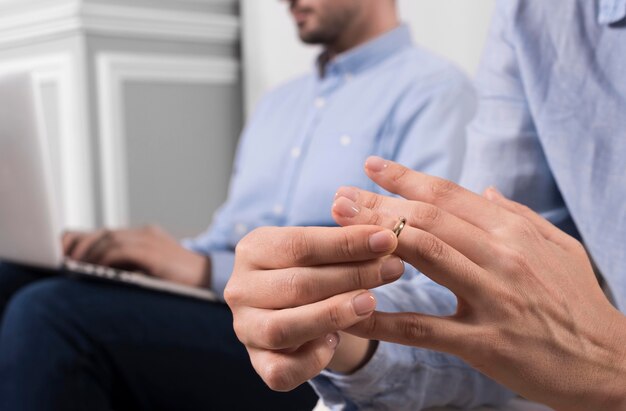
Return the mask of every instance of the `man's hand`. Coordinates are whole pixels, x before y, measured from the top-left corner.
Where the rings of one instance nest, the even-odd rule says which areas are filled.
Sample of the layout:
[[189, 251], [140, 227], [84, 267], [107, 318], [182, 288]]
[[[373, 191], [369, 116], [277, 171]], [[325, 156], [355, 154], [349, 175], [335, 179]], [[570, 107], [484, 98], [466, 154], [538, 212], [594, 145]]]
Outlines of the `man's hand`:
[[352, 327], [349, 331], [364, 338], [384, 340], [447, 352], [457, 355], [489, 376], [531, 399], [565, 410], [623, 410], [626, 399], [626, 321], [624, 316], [611, 306], [598, 284], [588, 257], [582, 245], [524, 206], [506, 199], [494, 189], [488, 189], [483, 198], [450, 182], [415, 172], [397, 164], [373, 157], [366, 164], [366, 172], [372, 180], [385, 189], [412, 201], [381, 196], [353, 188], [340, 188], [333, 210], [336, 221], [342, 225], [373, 224], [388, 226], [402, 216], [408, 220], [395, 253], [437, 282], [450, 289], [458, 298], [458, 309], [454, 316], [442, 318], [412, 313], [376, 313]]
[[399, 258], [389, 256], [397, 246], [396, 236], [389, 230], [374, 226], [353, 226], [344, 228], [265, 228], [257, 229], [241, 240], [237, 247], [234, 271], [225, 291], [225, 298], [234, 315], [234, 327], [238, 337], [246, 346], [255, 369], [272, 389], [283, 391], [292, 389], [318, 374], [327, 366], [339, 371], [350, 371], [357, 367], [370, 350], [369, 341], [348, 336], [340, 342], [339, 331], [352, 326], [372, 315], [376, 302], [369, 289], [394, 281], [402, 275], [404, 267]]
[[184, 248], [173, 238], [158, 227], [148, 226], [140, 229], [116, 230], [102, 230], [89, 233], [68, 232], [64, 234], [62, 241], [64, 253], [69, 258], [94, 264], [133, 270], [138, 270], [150, 275], [186, 285], [195, 286], [206, 286], [210, 280], [210, 261], [207, 257], [199, 255]]

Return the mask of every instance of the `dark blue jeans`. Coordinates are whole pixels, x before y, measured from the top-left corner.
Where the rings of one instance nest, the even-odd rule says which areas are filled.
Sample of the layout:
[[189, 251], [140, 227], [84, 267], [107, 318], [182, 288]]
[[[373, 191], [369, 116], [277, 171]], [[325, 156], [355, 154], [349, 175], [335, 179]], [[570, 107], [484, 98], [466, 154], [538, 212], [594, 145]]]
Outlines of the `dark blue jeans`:
[[232, 327], [232, 316], [227, 306], [109, 283], [71, 279], [0, 263], [0, 304], [7, 304], [0, 332], [0, 410], [27, 411], [174, 410], [311, 410], [318, 399], [307, 383], [288, 393], [277, 393], [268, 389], [252, 368], [245, 347], [237, 340]]

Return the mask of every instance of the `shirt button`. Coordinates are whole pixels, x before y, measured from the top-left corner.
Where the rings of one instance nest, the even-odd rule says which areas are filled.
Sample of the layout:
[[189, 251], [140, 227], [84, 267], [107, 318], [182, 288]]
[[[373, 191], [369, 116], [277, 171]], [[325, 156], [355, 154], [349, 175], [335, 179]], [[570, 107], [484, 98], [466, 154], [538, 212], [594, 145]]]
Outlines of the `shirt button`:
[[246, 225], [241, 223], [239, 223], [235, 225], [235, 232], [239, 235], [243, 236], [244, 235], [248, 232], [248, 229]]
[[291, 157], [294, 158], [299, 158], [301, 154], [301, 149], [297, 147], [293, 147], [291, 151]]
[[344, 135], [340, 137], [340, 144], [345, 147], [350, 145], [352, 140], [350, 136], [348, 135]]
[[284, 207], [282, 205], [278, 204], [276, 204], [273, 209], [274, 214], [278, 216], [282, 215], [284, 211]]
[[316, 108], [320, 108], [319, 109], [323, 108], [326, 104], [326, 100], [322, 97], [317, 97], [319, 98], [316, 98], [314, 103]]

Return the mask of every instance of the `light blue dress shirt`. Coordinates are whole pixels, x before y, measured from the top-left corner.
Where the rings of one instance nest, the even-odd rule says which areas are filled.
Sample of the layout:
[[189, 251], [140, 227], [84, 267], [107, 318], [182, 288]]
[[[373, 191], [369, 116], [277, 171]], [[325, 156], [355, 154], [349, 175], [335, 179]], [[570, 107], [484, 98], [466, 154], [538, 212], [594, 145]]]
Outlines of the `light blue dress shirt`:
[[371, 190], [377, 190], [363, 171], [364, 160], [374, 154], [397, 160], [413, 168], [458, 180], [464, 153], [464, 130], [475, 113], [475, 92], [466, 77], [449, 63], [414, 45], [407, 27], [402, 25], [376, 39], [336, 57], [326, 67], [324, 77], [315, 72], [295, 80], [270, 93], [262, 100], [242, 135], [237, 153], [227, 201], [216, 214], [208, 231], [200, 237], [183, 242], [190, 249], [210, 256], [212, 263], [212, 289], [222, 294], [233, 268], [235, 246], [249, 231], [262, 226], [330, 226], [335, 224], [331, 216], [331, 208], [336, 190], [343, 185], [352, 185]]
[[[626, 122], [626, 0], [499, 0], [477, 80], [480, 110], [469, 129], [467, 151], [461, 183], [478, 193], [493, 184], [506, 195], [530, 206], [572, 233], [578, 231], [607, 282], [620, 309], [626, 310]], [[507, 392], [472, 373], [466, 366], [438, 353], [381, 343], [372, 360], [362, 369], [349, 377], [326, 372], [316, 379], [315, 386], [332, 409], [389, 410], [419, 410], [429, 406], [449, 404], [463, 406], [500, 403], [509, 397]], [[453, 311], [456, 304], [454, 296], [420, 276], [388, 286], [377, 292], [379, 304], [386, 311], [414, 311], [445, 315]]]

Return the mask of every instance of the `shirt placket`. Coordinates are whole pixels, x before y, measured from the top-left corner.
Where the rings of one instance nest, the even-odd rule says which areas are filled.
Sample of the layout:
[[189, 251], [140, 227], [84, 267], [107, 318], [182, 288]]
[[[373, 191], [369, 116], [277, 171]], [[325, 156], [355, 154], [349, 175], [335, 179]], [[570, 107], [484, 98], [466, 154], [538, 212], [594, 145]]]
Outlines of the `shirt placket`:
[[327, 109], [333, 92], [336, 87], [336, 79], [333, 77], [327, 77], [317, 82], [313, 95], [306, 121], [302, 131], [294, 141], [290, 149], [287, 163], [285, 166], [285, 174], [286, 180], [281, 189], [280, 193], [274, 206], [273, 211], [279, 225], [290, 225], [287, 220], [289, 208], [293, 202], [293, 197], [296, 191], [296, 185], [300, 177], [300, 172], [306, 159], [309, 147], [314, 138]]

